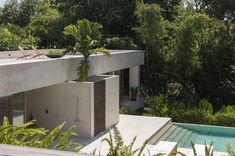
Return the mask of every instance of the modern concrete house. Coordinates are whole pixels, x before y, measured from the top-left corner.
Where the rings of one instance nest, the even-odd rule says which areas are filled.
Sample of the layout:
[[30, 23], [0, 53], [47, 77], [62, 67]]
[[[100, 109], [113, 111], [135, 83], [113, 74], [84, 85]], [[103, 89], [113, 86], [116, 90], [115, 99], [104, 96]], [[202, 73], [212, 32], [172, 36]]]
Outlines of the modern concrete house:
[[[18, 51], [12, 52], [0, 52], [0, 73], [1, 77], [0, 82], [0, 121], [2, 121], [3, 116], [7, 116], [12, 122], [14, 113], [12, 114], [14, 95], [21, 92], [23, 104], [24, 121], [36, 118], [38, 126], [50, 129], [63, 122], [66, 121], [66, 128], [76, 124], [76, 130], [80, 136], [87, 137], [92, 137], [119, 122], [119, 112], [120, 96], [124, 91], [130, 87], [138, 87], [140, 84], [140, 66], [144, 64], [144, 52], [139, 50], [116, 50], [111, 52], [113, 56], [107, 57], [101, 54], [94, 55], [90, 57], [91, 65], [89, 73], [89, 81], [85, 82], [80, 82], [76, 81], [77, 77], [77, 73], [76, 69], [79, 63], [82, 59], [82, 55], [67, 55], [58, 59], [50, 59], [45, 57], [32, 59], [17, 59], [20, 55]], [[40, 52], [46, 53], [47, 49]], [[125, 76], [125, 83], [123, 78]], [[129, 72], [124, 72], [124, 70]]]
[[[86, 82], [77, 82], [77, 73], [76, 68], [82, 59], [82, 55], [68, 55], [61, 58], [51, 59], [45, 57], [30, 59], [17, 59], [20, 55], [18, 51], [12, 52], [0, 52], [0, 122], [4, 118], [2, 117], [7, 116], [13, 124], [18, 124], [35, 118], [39, 127], [51, 129], [65, 121], [66, 121], [65, 129], [75, 125], [75, 130], [79, 136], [75, 136], [73, 140], [80, 143], [83, 148], [77, 153], [65, 152], [53, 150], [14, 146], [12, 145], [0, 145], [0, 155], [10, 155], [15, 156], [24, 155], [63, 156], [61, 155], [72, 156], [87, 156], [95, 150], [97, 155], [107, 155], [110, 147], [108, 143], [102, 142], [103, 139], [109, 137], [109, 128], [114, 125], [119, 129], [124, 141], [127, 145], [132, 142], [133, 137], [137, 135], [133, 149], [139, 149], [147, 139], [147, 144], [142, 154], [149, 155], [153, 155], [159, 153], [170, 153], [178, 151], [187, 155], [193, 155], [193, 149], [177, 147], [177, 142], [161, 141], [156, 144], [157, 139], [173, 134], [168, 138], [184, 137], [187, 141], [186, 133], [179, 134], [179, 132], [186, 132], [187, 130], [181, 127], [175, 128], [176, 126], [172, 124], [171, 118], [141, 116], [125, 115], [119, 115], [119, 104], [123, 102], [127, 102], [130, 87], [138, 87], [140, 84], [140, 66], [144, 64], [144, 52], [140, 50], [117, 50], [112, 52], [112, 57], [107, 57], [101, 54], [91, 56], [90, 60], [91, 64], [91, 68], [89, 72], [89, 80]], [[201, 156], [205, 154], [205, 145], [194, 145]], [[224, 152], [217, 152], [212, 150], [209, 152], [219, 156], [228, 154]], [[140, 104], [137, 97], [136, 101], [129, 101], [132, 106]], [[40, 51], [45, 53], [49, 50], [44, 50]], [[192, 131], [187, 134], [193, 134]]]

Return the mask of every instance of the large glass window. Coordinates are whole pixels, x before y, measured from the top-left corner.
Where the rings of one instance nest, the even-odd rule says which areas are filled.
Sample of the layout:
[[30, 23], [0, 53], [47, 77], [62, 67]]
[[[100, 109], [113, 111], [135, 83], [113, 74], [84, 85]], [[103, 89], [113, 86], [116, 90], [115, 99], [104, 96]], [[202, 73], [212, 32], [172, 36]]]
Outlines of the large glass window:
[[13, 113], [12, 113], [13, 115], [13, 124], [15, 125], [19, 125], [24, 123], [24, 93], [20, 93], [13, 95], [13, 111], [12, 109]]

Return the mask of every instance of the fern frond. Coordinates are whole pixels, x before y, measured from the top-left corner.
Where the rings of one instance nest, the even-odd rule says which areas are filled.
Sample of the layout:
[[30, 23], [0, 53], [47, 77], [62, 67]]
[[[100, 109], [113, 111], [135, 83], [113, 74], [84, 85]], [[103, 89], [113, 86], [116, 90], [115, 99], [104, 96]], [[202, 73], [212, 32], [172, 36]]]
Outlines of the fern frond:
[[117, 127], [113, 127], [114, 141], [117, 147], [118, 146], [119, 147], [124, 146], [124, 143], [121, 135], [119, 129], [118, 131]]
[[191, 145], [194, 153], [194, 156], [197, 156], [197, 153], [195, 148], [195, 144], [191, 141]]
[[129, 154], [131, 152], [134, 144], [137, 138], [137, 136], [135, 136], [132, 140], [129, 146]]
[[139, 151], [138, 156], [142, 156], [141, 155], [145, 148], [149, 140], [146, 140], [141, 147]]

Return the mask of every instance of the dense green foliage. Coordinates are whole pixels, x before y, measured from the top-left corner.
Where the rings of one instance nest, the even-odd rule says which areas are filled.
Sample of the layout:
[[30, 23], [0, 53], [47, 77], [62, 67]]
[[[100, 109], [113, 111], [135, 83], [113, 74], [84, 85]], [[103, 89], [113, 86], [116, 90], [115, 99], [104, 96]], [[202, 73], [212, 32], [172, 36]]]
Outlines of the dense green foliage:
[[[78, 1], [74, 0], [69, 1], [63, 0], [56, 0], [59, 4], [59, 9], [62, 13], [70, 15], [74, 15], [72, 20], [76, 20], [79, 18], [85, 18], [94, 22], [97, 22], [103, 25], [106, 31], [111, 34], [117, 34], [123, 36], [129, 35], [132, 34], [132, 28], [134, 27], [136, 20], [134, 15], [136, 2], [135, 0], [101, 0], [103, 1], [94, 0], [90, 1], [86, 0], [82, 0]], [[70, 8], [70, 11], [68, 11], [68, 8]]]
[[146, 49], [145, 58], [144, 82], [145, 87], [149, 90], [150, 90], [152, 94], [157, 94], [160, 92], [165, 92], [165, 85], [167, 82], [167, 78], [165, 75], [165, 71], [167, 67], [168, 69], [168, 52], [170, 52], [172, 39], [169, 36], [170, 31], [170, 27], [169, 22], [165, 20], [161, 14], [162, 9], [161, 9], [159, 5], [154, 5], [156, 4], [148, 5], [142, 4], [138, 6], [137, 15], [139, 18], [141, 24], [139, 28], [137, 29], [142, 39]]
[[38, 13], [32, 16], [29, 23], [29, 26], [34, 36], [37, 37], [38, 45], [41, 47], [52, 47], [56, 46], [57, 47], [62, 47], [58, 44], [62, 44], [64, 39], [63, 40], [63, 36], [62, 32], [65, 25], [61, 24], [61, 20], [63, 20], [60, 15], [60, 14], [56, 8], [53, 8], [53, 7], [50, 1], [41, 1], [37, 6]]
[[163, 9], [163, 17], [168, 20], [171, 21], [175, 20], [179, 14], [180, 12], [179, 13], [180, 5], [181, 7], [183, 2], [180, 0], [144, 0], [145, 3], [152, 4], [156, 3], [157, 4]]
[[0, 50], [13, 50], [19, 45], [21, 45], [23, 47], [27, 48], [27, 47], [32, 45], [35, 44], [36, 40], [33, 36], [28, 33], [26, 29], [22, 29], [19, 31], [18, 32], [18, 27], [10, 24], [6, 25], [8, 26], [4, 26], [0, 27]]
[[[200, 100], [196, 106], [190, 106], [186, 104], [182, 103], [178, 103], [177, 101], [173, 101], [169, 100], [166, 96], [162, 95], [159, 96], [149, 97], [144, 98], [146, 99], [146, 103], [149, 108], [149, 112], [144, 112], [155, 116], [171, 117], [174, 122], [192, 123], [199, 124], [206, 124], [215, 125], [226, 126], [230, 126], [234, 127], [235, 125], [235, 106], [223, 106], [220, 110], [216, 112], [214, 111], [211, 103], [210, 103], [205, 99]], [[127, 114], [127, 111], [123, 112]]]
[[164, 17], [164, 11], [156, 4], [140, 4], [137, 8], [137, 12], [136, 13], [140, 23], [138, 30], [146, 48], [146, 61], [145, 61], [143, 85], [149, 91], [149, 95], [153, 96], [163, 94], [167, 96], [172, 101], [176, 101], [192, 107], [196, 105], [202, 99], [206, 99], [213, 104], [213, 108], [217, 111], [223, 105], [235, 105], [234, 71], [235, 45], [234, 30], [216, 19], [210, 18], [207, 14], [194, 12], [181, 7], [182, 14], [175, 21], [171, 22]]
[[192, 10], [195, 10], [199, 12], [205, 12], [212, 17], [214, 17], [218, 19], [227, 23], [228, 24], [234, 23], [235, 21], [235, 5], [234, 0], [185, 0], [185, 1]]
[[62, 133], [62, 129], [65, 123], [59, 125], [54, 129], [50, 131], [48, 131], [42, 128], [34, 128], [30, 127], [33, 126], [35, 121], [30, 121], [22, 125], [18, 126], [11, 125], [6, 117], [5, 116], [3, 123], [0, 127], [0, 143], [3, 144], [8, 144], [21, 146], [25, 146], [41, 148], [64, 150], [73, 149], [73, 151], [77, 151], [80, 149], [80, 145], [77, 143], [73, 142], [70, 138], [72, 136], [76, 136], [76, 134], [73, 130], [73, 126], [67, 130], [63, 132]]

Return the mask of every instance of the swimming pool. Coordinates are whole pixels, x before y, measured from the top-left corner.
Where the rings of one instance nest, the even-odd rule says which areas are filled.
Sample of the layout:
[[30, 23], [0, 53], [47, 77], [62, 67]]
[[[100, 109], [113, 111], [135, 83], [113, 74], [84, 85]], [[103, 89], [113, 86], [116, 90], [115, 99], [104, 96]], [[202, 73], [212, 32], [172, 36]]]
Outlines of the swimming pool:
[[170, 141], [177, 142], [179, 148], [180, 147], [187, 148], [191, 148], [191, 141], [192, 141], [196, 144], [204, 144], [205, 142], [209, 143], [213, 141], [214, 150], [217, 151], [226, 151], [226, 147], [229, 143], [230, 144], [232, 145], [232, 149], [235, 150], [235, 128], [231, 128], [214, 126], [201, 125], [185, 124], [174, 123], [155, 143], [156, 144], [160, 141]]

